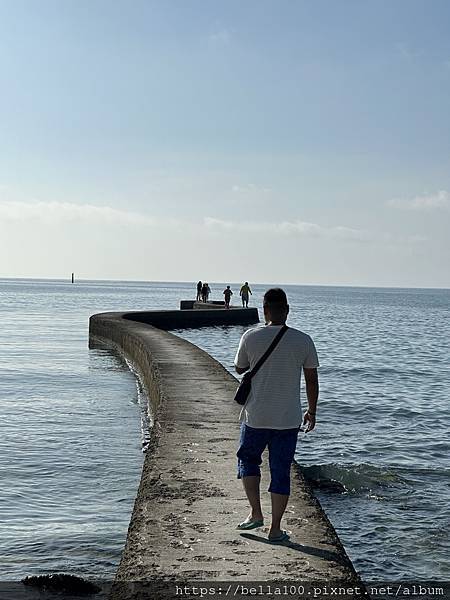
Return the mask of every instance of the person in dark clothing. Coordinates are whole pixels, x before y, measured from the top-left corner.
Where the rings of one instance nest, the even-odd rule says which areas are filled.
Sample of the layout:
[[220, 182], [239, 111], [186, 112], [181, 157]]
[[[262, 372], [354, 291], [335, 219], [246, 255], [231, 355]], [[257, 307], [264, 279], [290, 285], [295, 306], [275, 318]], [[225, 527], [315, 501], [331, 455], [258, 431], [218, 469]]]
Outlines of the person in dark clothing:
[[225, 301], [225, 306], [228, 310], [230, 307], [230, 303], [231, 297], [233, 294], [233, 292], [231, 290], [229, 284], [223, 292]]
[[200, 301], [201, 299], [202, 289], [202, 285], [203, 287], [202, 281], [198, 281], [197, 286], [197, 294], [196, 301]]
[[204, 282], [201, 291], [202, 300], [205, 304], [208, 300], [209, 295], [211, 291], [211, 290], [208, 284], [209, 283]]

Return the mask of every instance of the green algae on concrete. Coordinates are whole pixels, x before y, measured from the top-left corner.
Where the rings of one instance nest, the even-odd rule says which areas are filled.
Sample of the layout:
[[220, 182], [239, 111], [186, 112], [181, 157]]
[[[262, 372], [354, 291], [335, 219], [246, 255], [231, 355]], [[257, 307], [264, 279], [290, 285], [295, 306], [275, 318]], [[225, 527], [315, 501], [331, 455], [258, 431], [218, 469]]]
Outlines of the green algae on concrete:
[[[90, 317], [90, 334], [92, 341], [98, 338], [116, 343], [140, 372], [147, 389], [155, 422], [129, 527], [126, 543], [116, 577], [113, 598], [139, 598], [142, 590], [130, 582], [223, 581], [293, 581], [310, 582], [343, 581], [356, 583], [360, 581], [334, 529], [296, 466], [292, 468], [292, 491], [283, 524], [291, 533], [291, 540], [281, 546], [267, 543], [267, 532], [270, 515], [270, 497], [266, 492], [269, 482], [268, 466], [264, 461], [262, 469], [262, 502], [267, 525], [249, 532], [240, 532], [235, 526], [248, 515], [248, 505], [240, 482], [236, 477], [236, 454], [239, 431], [238, 415], [240, 408], [233, 400], [238, 381], [208, 354], [196, 346], [168, 332], [130, 318], [130, 314], [106, 313]], [[164, 585], [157, 596], [155, 589], [152, 597], [172, 597]]]

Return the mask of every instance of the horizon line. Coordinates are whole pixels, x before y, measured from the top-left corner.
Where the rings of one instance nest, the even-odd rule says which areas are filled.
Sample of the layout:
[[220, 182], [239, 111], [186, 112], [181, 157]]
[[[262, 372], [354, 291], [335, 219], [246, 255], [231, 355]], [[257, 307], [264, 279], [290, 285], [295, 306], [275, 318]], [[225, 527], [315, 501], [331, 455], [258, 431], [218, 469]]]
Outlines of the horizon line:
[[[431, 290], [450, 290], [450, 287], [424, 286], [396, 286], [380, 285], [358, 284], [334, 284], [312, 283], [285, 283], [287, 282], [275, 283], [261, 282], [255, 281], [250, 285], [263, 285], [272, 287], [293, 286], [343, 288], [358, 288], [367, 289], [374, 288], [378, 289]], [[128, 283], [176, 284], [190, 284], [195, 285], [196, 281], [170, 281], [143, 279], [97, 279], [75, 278], [74, 286], [78, 282], [92, 283], [95, 282]], [[31, 281], [52, 281], [65, 282], [72, 285], [70, 277], [66, 278], [58, 277], [22, 277], [0, 276], [0, 280]], [[240, 285], [239, 282], [215, 281], [210, 281], [207, 283], [216, 284], [233, 284]]]

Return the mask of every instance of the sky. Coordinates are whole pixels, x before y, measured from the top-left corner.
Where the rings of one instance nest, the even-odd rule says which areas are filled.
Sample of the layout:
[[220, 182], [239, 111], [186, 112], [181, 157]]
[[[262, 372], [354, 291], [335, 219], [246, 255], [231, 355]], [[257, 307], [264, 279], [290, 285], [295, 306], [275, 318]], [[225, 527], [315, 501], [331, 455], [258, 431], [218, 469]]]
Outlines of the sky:
[[68, 278], [73, 271], [77, 278], [159, 281], [214, 281], [410, 287], [450, 287], [450, 5], [449, 0], [226, 0], [158, 0], [0, 0], [0, 277]]

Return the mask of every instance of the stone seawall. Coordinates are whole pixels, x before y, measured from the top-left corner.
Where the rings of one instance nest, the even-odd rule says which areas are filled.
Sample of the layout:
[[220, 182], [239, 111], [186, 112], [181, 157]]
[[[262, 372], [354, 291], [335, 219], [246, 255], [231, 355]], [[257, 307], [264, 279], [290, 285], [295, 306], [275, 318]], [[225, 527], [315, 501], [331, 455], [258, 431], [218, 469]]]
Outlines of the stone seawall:
[[[117, 344], [141, 373], [148, 393], [155, 422], [129, 527], [126, 543], [116, 577], [112, 598], [171, 597], [171, 585], [178, 581], [190, 582], [201, 581], [342, 581], [358, 583], [359, 579], [334, 529], [297, 468], [293, 466], [292, 492], [283, 524], [291, 533], [291, 541], [280, 546], [267, 543], [267, 527], [246, 533], [236, 530], [236, 525], [249, 513], [241, 482], [236, 479], [236, 450], [239, 433], [238, 418], [240, 407], [232, 401], [238, 381], [208, 354], [193, 344], [157, 327], [153, 312], [153, 326], [143, 321], [142, 313], [104, 313], [90, 318], [90, 336], [93, 344], [102, 339]], [[237, 313], [237, 311], [193, 311], [177, 311], [184, 317], [188, 312], [187, 327], [193, 327], [196, 318], [202, 326], [210, 318], [200, 314]], [[268, 524], [270, 516], [270, 499], [266, 491], [269, 481], [268, 469], [264, 462], [262, 480], [263, 507]], [[160, 591], [153, 587], [147, 596], [141, 596], [142, 589], [132, 583], [162, 581], [167, 582]], [[158, 323], [166, 328], [170, 321], [182, 328], [180, 317], [165, 316]]]
[[240, 308], [226, 309], [211, 303], [205, 307], [204, 305], [199, 308], [199, 303], [194, 303], [194, 309], [158, 311], [147, 311], [120, 313], [104, 313], [107, 314], [121, 316], [123, 319], [145, 323], [164, 330], [184, 328], [194, 328], [202, 326], [227, 325], [247, 325], [260, 322], [257, 308], [242, 309]]

